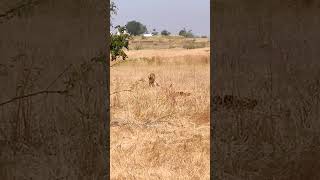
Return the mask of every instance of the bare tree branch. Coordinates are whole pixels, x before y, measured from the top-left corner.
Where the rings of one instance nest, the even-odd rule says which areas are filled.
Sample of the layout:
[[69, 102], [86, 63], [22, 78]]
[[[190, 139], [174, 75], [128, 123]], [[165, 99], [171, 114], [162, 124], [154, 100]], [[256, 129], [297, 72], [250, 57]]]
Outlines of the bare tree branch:
[[64, 69], [65, 70], [61, 72], [56, 78], [57, 79], [55, 79], [47, 86], [46, 90], [48, 90], [51, 86], [52, 88], [52, 86], [63, 74], [67, 72], [67, 70], [69, 70], [71, 68], [72, 64], [68, 64], [70, 65]]
[[132, 89], [126, 89], [128, 90], [115, 91], [117, 92], [110, 93], [110, 96], [118, 93], [125, 92], [132, 92]]
[[0, 23], [4, 22], [1, 20], [5, 19], [8, 20], [16, 16], [17, 16], [18, 13], [22, 11], [21, 10], [25, 8], [29, 8], [35, 6], [36, 6], [45, 1], [46, 0], [28, 0], [24, 1], [19, 5], [17, 5], [17, 6], [10, 9], [1, 14], [0, 15]]
[[62, 91], [53, 91], [43, 90], [45, 91], [41, 91], [37, 92], [24, 95], [15, 97], [11, 99], [4, 102], [0, 103], [0, 106], [3, 106], [10, 103], [20, 99], [24, 99], [25, 98], [34, 96], [44, 94], [65, 94], [69, 91], [64, 90]]

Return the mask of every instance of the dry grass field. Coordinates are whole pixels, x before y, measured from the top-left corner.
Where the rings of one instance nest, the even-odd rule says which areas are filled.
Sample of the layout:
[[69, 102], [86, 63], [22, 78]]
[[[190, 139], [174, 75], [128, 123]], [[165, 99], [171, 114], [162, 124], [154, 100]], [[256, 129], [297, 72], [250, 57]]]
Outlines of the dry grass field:
[[192, 49], [208, 47], [210, 46], [209, 39], [207, 38], [186, 38], [179, 36], [157, 36], [147, 37], [137, 36], [130, 40], [130, 47], [132, 50], [151, 49], [168, 49], [177, 48]]
[[[218, 57], [217, 62], [217, 78], [215, 95], [221, 97], [231, 95], [238, 98], [238, 102], [242, 102], [247, 98], [258, 102], [254, 108], [246, 108], [238, 106], [225, 107], [220, 105], [214, 113], [217, 120], [217, 146], [218, 178], [227, 180], [246, 179], [253, 180], [258, 179], [297, 180], [306, 179], [315, 180], [320, 179], [318, 171], [320, 167], [319, 114], [320, 95], [319, 62], [314, 58], [300, 60], [308, 53], [307, 49], [294, 44], [286, 49], [281, 49], [268, 56], [259, 56], [262, 50], [256, 47], [256, 56], [252, 51], [249, 59], [244, 52], [233, 52], [228, 56]], [[133, 50], [128, 52], [132, 60], [113, 65], [111, 69], [111, 93], [112, 120], [111, 135], [111, 170], [113, 179], [209, 179], [209, 64], [205, 57], [209, 57], [208, 48], [187, 50], [182, 48], [173, 49], [159, 49]], [[151, 88], [147, 85], [147, 77], [149, 72], [155, 72], [160, 87]], [[190, 96], [177, 96], [177, 92], [190, 93]]]
[[[210, 47], [190, 50], [181, 48], [165, 49], [128, 50], [129, 59], [125, 61], [120, 60], [111, 66], [111, 105], [111, 148], [111, 179], [209, 179], [210, 159], [210, 125], [209, 121], [210, 113], [210, 61], [209, 57]], [[154, 73], [159, 86], [150, 87], [148, 83], [148, 73]]]

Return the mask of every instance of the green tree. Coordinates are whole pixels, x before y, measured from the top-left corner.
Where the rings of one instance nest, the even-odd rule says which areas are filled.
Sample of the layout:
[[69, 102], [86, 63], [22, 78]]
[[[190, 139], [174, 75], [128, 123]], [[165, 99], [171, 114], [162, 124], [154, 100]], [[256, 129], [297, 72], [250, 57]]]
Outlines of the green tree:
[[179, 31], [179, 35], [187, 38], [191, 38], [195, 37], [193, 33], [192, 34], [192, 30], [188, 30], [188, 32], [184, 27], [183, 29]]
[[161, 31], [161, 35], [166, 36], [170, 35], [172, 33], [168, 32], [170, 31], [165, 30]]
[[[124, 48], [129, 49], [129, 39], [132, 37], [129, 35], [124, 33], [124, 32], [126, 29], [127, 28], [118, 25], [118, 26], [114, 27], [117, 29], [120, 34], [114, 34], [110, 33], [110, 40], [111, 38], [110, 47], [111, 61], [116, 60], [118, 56], [119, 57], [122, 57], [123, 61], [124, 60], [129, 57], [127, 55], [124, 51]], [[112, 16], [117, 14], [117, 8], [114, 2], [112, 1], [110, 4], [110, 15]], [[110, 26], [112, 26], [111, 24], [110, 22]]]
[[147, 30], [146, 26], [139, 22], [135, 21], [131, 21], [126, 24], [126, 28], [129, 34], [130, 33], [132, 35], [140, 35], [146, 32], [147, 32]]
[[116, 26], [117, 29], [120, 34], [110, 34], [111, 36], [111, 42], [110, 46], [111, 60], [112, 61], [117, 59], [117, 57], [122, 57], [123, 61], [124, 60], [129, 57], [127, 55], [123, 50], [125, 47], [128, 51], [129, 49], [129, 39], [132, 37], [128, 34], [124, 33], [126, 29], [125, 27], [120, 26]]
[[182, 36], [186, 36], [187, 31], [186, 30], [184, 27], [183, 29], [179, 31], [179, 35]]

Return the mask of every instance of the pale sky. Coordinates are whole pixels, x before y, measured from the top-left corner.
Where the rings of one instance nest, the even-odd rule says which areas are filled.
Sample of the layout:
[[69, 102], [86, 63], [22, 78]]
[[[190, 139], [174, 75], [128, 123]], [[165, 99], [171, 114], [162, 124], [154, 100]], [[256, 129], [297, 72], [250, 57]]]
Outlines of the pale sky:
[[154, 28], [159, 32], [165, 29], [174, 34], [178, 34], [179, 31], [185, 27], [187, 30], [191, 30], [196, 35], [210, 35], [210, 0], [114, 0], [118, 8], [117, 15], [113, 16], [113, 19], [111, 19], [114, 25], [125, 25], [129, 21], [134, 20], [138, 21], [147, 26], [147, 27], [150, 32]]

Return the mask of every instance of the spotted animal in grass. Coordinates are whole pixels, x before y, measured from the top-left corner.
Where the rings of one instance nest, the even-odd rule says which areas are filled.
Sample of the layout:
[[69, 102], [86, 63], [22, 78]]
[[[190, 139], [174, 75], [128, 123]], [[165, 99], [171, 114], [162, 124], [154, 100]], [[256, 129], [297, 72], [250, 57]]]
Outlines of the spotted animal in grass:
[[212, 102], [213, 104], [213, 110], [216, 111], [219, 109], [241, 109], [252, 110], [258, 105], [258, 101], [255, 99], [244, 97], [239, 97], [231, 95], [224, 95], [223, 97], [218, 95], [214, 95], [213, 98]]

